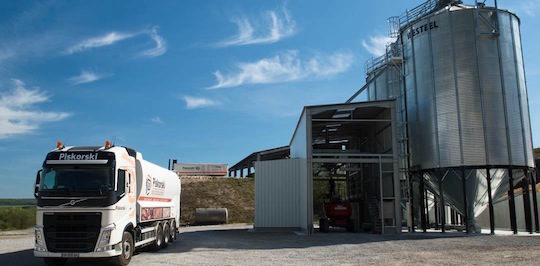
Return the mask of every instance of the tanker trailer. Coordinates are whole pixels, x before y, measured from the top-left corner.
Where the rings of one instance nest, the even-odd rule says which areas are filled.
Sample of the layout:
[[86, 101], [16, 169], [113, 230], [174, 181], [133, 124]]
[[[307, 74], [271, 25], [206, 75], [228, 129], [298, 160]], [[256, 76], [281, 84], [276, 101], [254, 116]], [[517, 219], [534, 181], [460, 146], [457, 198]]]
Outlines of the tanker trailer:
[[56, 148], [48, 153], [41, 169], [37, 173], [34, 191], [37, 203], [34, 256], [44, 258], [47, 265], [62, 265], [70, 258], [97, 258], [110, 257], [116, 265], [126, 265], [130, 262], [134, 249], [148, 246], [157, 251], [175, 240], [180, 222], [180, 196], [181, 186], [179, 177], [173, 172], [144, 160], [141, 154], [130, 148], [121, 146], [112, 146], [108, 140], [105, 146], [90, 146], [66, 147], [59, 141]]

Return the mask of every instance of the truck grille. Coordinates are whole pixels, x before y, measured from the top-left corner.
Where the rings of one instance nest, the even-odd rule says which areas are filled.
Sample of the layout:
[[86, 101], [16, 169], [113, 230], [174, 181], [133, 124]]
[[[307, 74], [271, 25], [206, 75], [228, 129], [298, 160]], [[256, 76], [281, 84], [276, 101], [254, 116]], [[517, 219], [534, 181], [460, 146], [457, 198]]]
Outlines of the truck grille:
[[53, 252], [93, 252], [100, 232], [101, 224], [101, 213], [45, 213], [43, 219], [45, 239], [48, 251]]

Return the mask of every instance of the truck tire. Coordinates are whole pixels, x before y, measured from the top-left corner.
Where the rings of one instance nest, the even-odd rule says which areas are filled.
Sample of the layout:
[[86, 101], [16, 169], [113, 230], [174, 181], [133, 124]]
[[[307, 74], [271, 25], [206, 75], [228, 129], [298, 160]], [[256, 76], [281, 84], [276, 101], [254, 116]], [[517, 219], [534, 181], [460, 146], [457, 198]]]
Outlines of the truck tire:
[[152, 242], [151, 248], [153, 251], [157, 251], [162, 248], [163, 242], [163, 228], [161, 223], [158, 223], [156, 227], [156, 238], [153, 243]]
[[66, 258], [44, 258], [44, 261], [46, 265], [51, 266], [61, 266], [65, 265], [65, 264], [67, 260]]
[[171, 222], [170, 237], [170, 242], [174, 242], [177, 238], [177, 232], [176, 223], [173, 219]]
[[170, 240], [170, 227], [169, 223], [164, 223], [163, 226], [163, 241], [162, 248], [167, 248], [168, 245]]
[[129, 264], [131, 259], [133, 255], [134, 244], [132, 234], [126, 231], [123, 233], [123, 237], [121, 243], [122, 253], [118, 256], [113, 258], [113, 264], [116, 265], [121, 266], [125, 266]]

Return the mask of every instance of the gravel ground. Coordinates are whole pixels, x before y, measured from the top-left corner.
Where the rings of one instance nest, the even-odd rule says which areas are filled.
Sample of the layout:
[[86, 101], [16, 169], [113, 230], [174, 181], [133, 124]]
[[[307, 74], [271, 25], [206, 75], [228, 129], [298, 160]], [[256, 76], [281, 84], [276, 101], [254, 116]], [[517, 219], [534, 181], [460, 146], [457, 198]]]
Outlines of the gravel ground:
[[[467, 236], [461, 233], [425, 233], [403, 234], [399, 236], [387, 236], [368, 234], [358, 234], [339, 232], [309, 236], [286, 233], [269, 233], [251, 232], [251, 226], [243, 225], [226, 225], [224, 226], [199, 226], [182, 228], [178, 241], [158, 252], [140, 252], [133, 257], [130, 265], [280, 265], [420, 265], [509, 265], [539, 265], [540, 249], [540, 235], [501, 236], [479, 235]], [[33, 243], [32, 231], [26, 230], [8, 234], [0, 233], [0, 265], [42, 265], [41, 260], [33, 257], [32, 253]], [[70, 260], [67, 265], [105, 265], [107, 261]]]

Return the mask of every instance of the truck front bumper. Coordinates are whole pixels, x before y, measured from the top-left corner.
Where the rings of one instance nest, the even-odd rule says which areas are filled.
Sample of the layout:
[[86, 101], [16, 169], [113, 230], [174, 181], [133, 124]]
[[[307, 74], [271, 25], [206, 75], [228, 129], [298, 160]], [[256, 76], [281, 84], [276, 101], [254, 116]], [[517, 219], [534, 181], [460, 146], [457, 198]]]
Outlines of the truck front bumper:
[[117, 256], [122, 254], [122, 251], [121, 244], [119, 243], [113, 246], [114, 248], [110, 250], [98, 252], [77, 253], [67, 252], [66, 253], [56, 252], [40, 251], [34, 250], [33, 253], [35, 257], [51, 257], [74, 258], [91, 258], [108, 257], [112, 257]]

